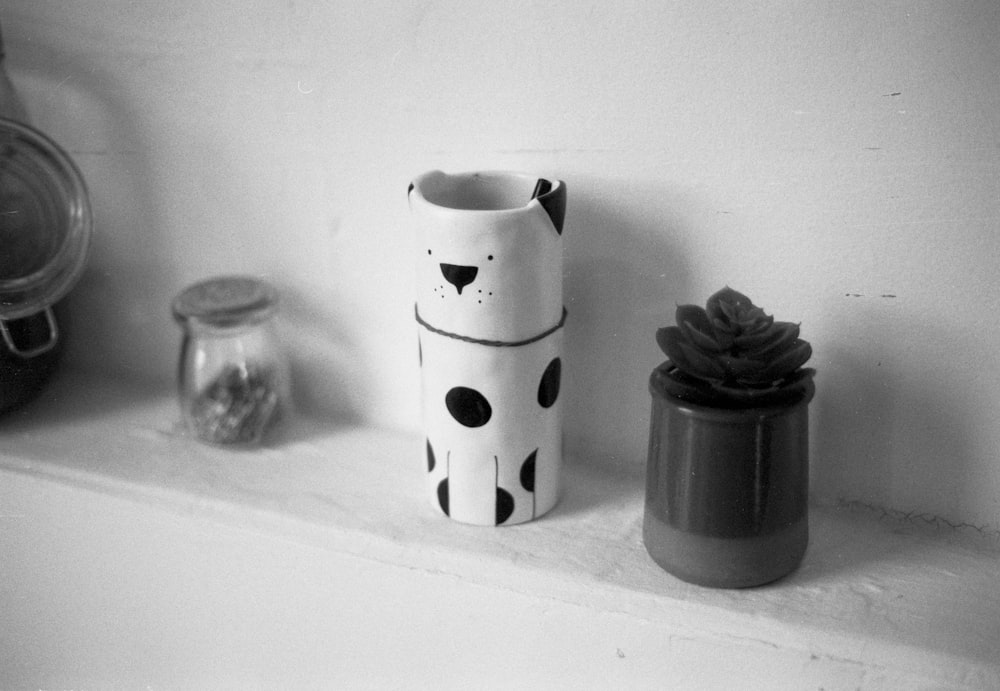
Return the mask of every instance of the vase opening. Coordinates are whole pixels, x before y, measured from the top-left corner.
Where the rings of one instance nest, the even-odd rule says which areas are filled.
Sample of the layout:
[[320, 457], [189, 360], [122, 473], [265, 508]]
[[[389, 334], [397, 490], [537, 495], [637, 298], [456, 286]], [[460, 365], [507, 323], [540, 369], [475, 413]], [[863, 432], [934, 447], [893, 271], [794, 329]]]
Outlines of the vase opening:
[[486, 211], [498, 211], [520, 209], [524, 207], [531, 201], [538, 182], [538, 177], [513, 173], [503, 173], [478, 172], [474, 173], [449, 175], [442, 173], [426, 176], [422, 181], [420, 192], [426, 201], [437, 206], [455, 210]]

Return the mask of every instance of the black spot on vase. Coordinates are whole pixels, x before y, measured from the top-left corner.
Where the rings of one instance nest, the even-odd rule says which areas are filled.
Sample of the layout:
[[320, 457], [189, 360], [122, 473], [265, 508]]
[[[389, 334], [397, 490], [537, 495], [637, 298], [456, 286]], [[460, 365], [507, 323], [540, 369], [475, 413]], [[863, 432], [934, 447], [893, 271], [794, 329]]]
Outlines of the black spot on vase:
[[562, 235], [566, 208], [566, 186], [564, 182], [554, 189], [550, 181], [543, 179], [539, 179], [532, 195], [532, 199], [537, 199], [550, 218], [557, 233]]
[[449, 509], [449, 482], [447, 477], [439, 483], [437, 490], [437, 497], [439, 505], [446, 516], [450, 516]]
[[436, 460], [433, 448], [428, 438], [426, 441], [426, 450], [427, 470], [429, 473], [433, 471], [436, 465]]
[[555, 403], [559, 395], [561, 376], [561, 359], [557, 357], [550, 362], [542, 376], [539, 385], [537, 399], [539, 404], [544, 408], [549, 408]]
[[446, 280], [455, 287], [459, 295], [462, 293], [463, 288], [474, 281], [478, 273], [478, 267], [441, 263], [440, 267], [442, 274]]
[[448, 391], [445, 397], [445, 403], [449, 412], [456, 421], [467, 427], [474, 428], [483, 426], [489, 421], [492, 415], [492, 409], [486, 398], [476, 390], [466, 387], [455, 387]]
[[510, 518], [514, 511], [515, 501], [512, 495], [507, 491], [497, 486], [496, 491], [496, 524], [500, 525]]
[[536, 465], [537, 449], [531, 452], [522, 464], [520, 471], [520, 482], [522, 486], [527, 492], [535, 492]]

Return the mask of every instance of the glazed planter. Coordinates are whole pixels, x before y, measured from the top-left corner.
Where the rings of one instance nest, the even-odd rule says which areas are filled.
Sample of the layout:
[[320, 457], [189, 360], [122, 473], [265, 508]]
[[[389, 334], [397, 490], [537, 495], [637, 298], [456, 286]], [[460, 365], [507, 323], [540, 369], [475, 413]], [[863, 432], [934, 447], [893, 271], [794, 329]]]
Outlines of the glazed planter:
[[666, 571], [687, 582], [718, 588], [742, 588], [767, 584], [795, 570], [804, 556], [808, 541], [808, 405], [816, 389], [809, 378], [783, 404], [752, 408], [719, 408], [689, 403], [667, 393], [664, 386], [665, 366], [660, 366], [650, 376], [652, 407], [647, 471], [643, 539], [650, 556]]
[[435, 508], [456, 521], [477, 525], [509, 525], [533, 520], [550, 510], [557, 502], [562, 454], [562, 328], [566, 317], [562, 289], [562, 232], [567, 190], [563, 182], [510, 172], [478, 172], [455, 174], [432, 171], [416, 177], [408, 193], [415, 234], [417, 293], [415, 312], [418, 331], [424, 437], [422, 451], [428, 498]]

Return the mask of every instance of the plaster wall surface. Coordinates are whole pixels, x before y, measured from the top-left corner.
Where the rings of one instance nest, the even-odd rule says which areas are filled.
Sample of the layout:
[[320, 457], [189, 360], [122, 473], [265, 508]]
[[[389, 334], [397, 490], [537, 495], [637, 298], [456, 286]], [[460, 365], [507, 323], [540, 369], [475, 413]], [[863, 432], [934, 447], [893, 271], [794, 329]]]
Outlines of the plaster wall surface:
[[700, 302], [725, 283], [747, 293], [780, 319], [800, 321], [815, 350], [819, 392], [813, 404], [813, 491], [820, 502], [856, 501], [1000, 531], [1000, 430], [994, 410], [1000, 385], [997, 264], [1000, 211], [1000, 6], [993, 2], [784, 3], [536, 2], [288, 2], [212, 3], [195, 0], [86, 3], [9, 0], [0, 12], [10, 71], [36, 123], [72, 153], [90, 184], [98, 225], [90, 266], [73, 297], [71, 365], [171, 383], [180, 334], [169, 318], [169, 300], [187, 284], [212, 273], [249, 272], [271, 279], [284, 294], [283, 325], [295, 362], [297, 397], [302, 408], [332, 421], [359, 420], [412, 430], [419, 424], [407, 183], [422, 170], [516, 169], [562, 178], [570, 190], [565, 239], [567, 444], [571, 453], [611, 465], [642, 467], [648, 426], [647, 374], [661, 359], [652, 334], [671, 318], [675, 303]]

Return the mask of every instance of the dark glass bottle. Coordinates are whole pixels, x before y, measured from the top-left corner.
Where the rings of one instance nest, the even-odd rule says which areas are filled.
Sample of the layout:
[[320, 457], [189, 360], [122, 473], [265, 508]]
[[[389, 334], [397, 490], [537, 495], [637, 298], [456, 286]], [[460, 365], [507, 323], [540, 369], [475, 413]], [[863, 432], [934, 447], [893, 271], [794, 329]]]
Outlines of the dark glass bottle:
[[66, 309], [62, 300], [78, 279], [84, 267], [90, 240], [92, 220], [88, 196], [82, 176], [68, 155], [53, 141], [27, 123], [26, 110], [5, 69], [3, 41], [0, 34], [0, 249], [0, 414], [25, 403], [37, 395], [56, 368], [65, 338]]

